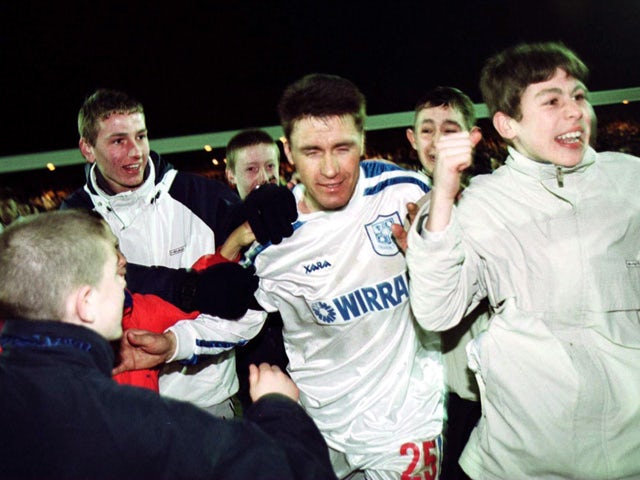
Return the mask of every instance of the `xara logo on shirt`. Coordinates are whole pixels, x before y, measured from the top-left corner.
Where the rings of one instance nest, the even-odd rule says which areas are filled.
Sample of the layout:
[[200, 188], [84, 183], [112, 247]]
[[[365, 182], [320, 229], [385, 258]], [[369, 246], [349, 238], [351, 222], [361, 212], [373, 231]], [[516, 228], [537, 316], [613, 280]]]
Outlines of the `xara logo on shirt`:
[[332, 266], [331, 263], [326, 260], [319, 260], [311, 264], [302, 265], [305, 271], [305, 275], [322, 269], [327, 268]]

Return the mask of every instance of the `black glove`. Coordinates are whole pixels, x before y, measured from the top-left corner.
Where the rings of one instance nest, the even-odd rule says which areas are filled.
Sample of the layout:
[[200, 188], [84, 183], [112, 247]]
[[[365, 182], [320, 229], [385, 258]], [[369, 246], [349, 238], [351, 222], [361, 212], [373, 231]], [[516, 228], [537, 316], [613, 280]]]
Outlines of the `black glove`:
[[255, 305], [254, 293], [258, 286], [259, 279], [255, 274], [255, 266], [245, 268], [234, 262], [224, 262], [212, 266], [198, 272], [194, 271], [189, 272], [183, 285], [183, 297], [179, 307], [186, 311], [197, 310], [204, 313], [232, 320], [241, 318], [246, 312], [248, 308]]
[[243, 208], [246, 218], [258, 242], [262, 244], [268, 243], [279, 244], [283, 238], [291, 236], [293, 232], [292, 224], [297, 218], [297, 210], [294, 195], [287, 187], [270, 184], [265, 184], [249, 193], [244, 201]]

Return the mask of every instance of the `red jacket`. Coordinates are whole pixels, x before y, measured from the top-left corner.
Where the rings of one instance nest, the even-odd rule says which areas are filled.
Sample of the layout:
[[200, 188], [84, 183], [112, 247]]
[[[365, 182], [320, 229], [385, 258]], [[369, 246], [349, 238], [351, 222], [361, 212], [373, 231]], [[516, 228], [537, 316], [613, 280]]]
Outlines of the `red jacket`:
[[[181, 310], [172, 304], [153, 294], [135, 294], [127, 291], [127, 296], [124, 309], [122, 323], [123, 330], [132, 329], [141, 329], [160, 334], [180, 320], [196, 318], [200, 312], [196, 311], [188, 313]], [[118, 383], [132, 385], [149, 389], [159, 392], [159, 366], [158, 368], [127, 371], [113, 377]], [[193, 269], [199, 271], [216, 264], [229, 261], [219, 253], [219, 248], [216, 253], [204, 255], [194, 263]]]
[[[200, 271], [219, 263], [229, 262], [232, 260], [228, 260], [219, 253], [220, 249], [218, 249], [215, 254], [209, 254], [201, 256], [192, 266], [193, 270]], [[240, 255], [231, 261], [237, 262], [241, 259]]]
[[[188, 313], [181, 310], [172, 304], [155, 295], [149, 294], [139, 294], [127, 292], [131, 296], [125, 300], [122, 324], [123, 330], [134, 328], [147, 330], [157, 333], [161, 333], [178, 321], [185, 319], [193, 319], [200, 315], [198, 311]], [[158, 380], [159, 374], [159, 368], [127, 371], [113, 377], [119, 384], [127, 384], [150, 389], [159, 392]]]

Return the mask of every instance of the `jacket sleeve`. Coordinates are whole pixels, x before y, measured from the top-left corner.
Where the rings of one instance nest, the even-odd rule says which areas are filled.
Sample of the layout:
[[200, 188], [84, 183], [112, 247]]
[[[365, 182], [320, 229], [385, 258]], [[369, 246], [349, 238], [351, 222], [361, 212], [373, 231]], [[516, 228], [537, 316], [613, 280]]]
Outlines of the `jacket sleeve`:
[[[122, 320], [123, 330], [132, 328], [148, 330], [157, 333], [161, 333], [178, 321], [196, 318], [199, 312], [185, 312], [159, 297], [149, 294], [144, 294], [131, 293], [131, 308], [125, 308]], [[158, 381], [159, 369], [140, 369], [122, 372], [113, 377], [116, 382], [146, 388], [156, 392], [159, 391]]]
[[[310, 417], [292, 399], [276, 394], [265, 395], [246, 411], [243, 419], [219, 419], [186, 402], [179, 402], [139, 389], [118, 387], [110, 384], [107, 391], [100, 392], [103, 398], [107, 396], [106, 403], [117, 408], [109, 411], [106, 423], [112, 428], [109, 433], [120, 440], [120, 455], [115, 455], [114, 464], [129, 469], [125, 474], [120, 470], [113, 478], [150, 478], [292, 480], [296, 479], [315, 480], [335, 480], [328, 453], [327, 445]], [[144, 461], [140, 461], [140, 452], [144, 452]]]
[[451, 222], [445, 231], [434, 234], [423, 229], [425, 215], [429, 207], [428, 202], [419, 210], [416, 220], [409, 231], [406, 259], [410, 277], [410, 302], [417, 321], [425, 330], [440, 331], [446, 330], [458, 324], [466, 314], [475, 308], [486, 292], [480, 281], [482, 276], [477, 273], [481, 265], [480, 258], [464, 243], [454, 209]]
[[127, 286], [133, 292], [144, 294], [154, 294], [175, 305], [181, 305], [183, 301], [184, 295], [183, 289], [185, 285], [188, 274], [188, 270], [184, 268], [177, 269], [161, 266], [145, 266], [132, 263], [128, 263], [126, 273]]
[[190, 210], [212, 229], [215, 235], [216, 245], [222, 245], [235, 226], [237, 214], [242, 203], [239, 197], [229, 186], [218, 180], [206, 178], [200, 175], [184, 172], [178, 172], [172, 184], [170, 191], [171, 196]]
[[205, 314], [201, 314], [193, 320], [180, 321], [167, 330], [174, 333], [177, 341], [177, 346], [174, 355], [166, 362], [181, 360], [188, 364], [197, 364], [200, 356], [216, 355], [245, 344], [259, 333], [266, 319], [266, 311], [248, 310], [246, 314], [238, 320], [228, 320]]
[[146, 294], [132, 293], [133, 304], [131, 309], [123, 315], [123, 329], [134, 328], [148, 330], [157, 333], [161, 333], [181, 320], [195, 319], [200, 313], [196, 311], [192, 312], [185, 312], [167, 301], [153, 294]]
[[193, 271], [201, 271], [214, 265], [230, 261], [238, 263], [241, 257], [239, 254], [236, 258], [231, 260], [227, 259], [220, 252], [223, 246], [219, 246], [214, 254], [208, 254], [201, 256], [192, 266]]
[[286, 397], [276, 394], [264, 395], [245, 412], [246, 419], [254, 422], [273, 439], [284, 451], [295, 478], [331, 480], [337, 478], [331, 466], [326, 442], [312, 419], [306, 414], [302, 408]]

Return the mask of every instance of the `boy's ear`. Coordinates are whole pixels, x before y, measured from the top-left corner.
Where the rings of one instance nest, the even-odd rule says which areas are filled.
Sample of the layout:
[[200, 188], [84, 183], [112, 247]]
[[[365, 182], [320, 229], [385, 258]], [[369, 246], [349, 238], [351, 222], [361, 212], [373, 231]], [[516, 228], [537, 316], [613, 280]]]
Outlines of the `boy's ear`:
[[84, 158], [90, 163], [95, 163], [95, 156], [93, 153], [93, 148], [83, 136], [79, 141], [79, 148]]
[[95, 321], [95, 316], [93, 300], [93, 294], [94, 292], [92, 287], [88, 285], [85, 285], [78, 288], [73, 295], [73, 307], [77, 316], [82, 321], [80, 322], [90, 324]]
[[513, 118], [506, 114], [499, 111], [494, 114], [493, 119], [493, 124], [496, 130], [500, 136], [508, 140], [512, 140], [516, 135], [515, 123], [517, 123]]
[[295, 165], [293, 160], [292, 157], [290, 146], [288, 139], [284, 139], [282, 142], [285, 155], [290, 165]]
[[475, 126], [473, 127], [472, 127], [469, 133], [470, 133], [470, 138], [472, 145], [472, 147], [474, 147], [479, 143], [482, 138], [482, 133], [480, 128], [476, 126]]
[[233, 173], [230, 168], [226, 168], [225, 171], [225, 175], [228, 182], [232, 187], [236, 185], [235, 178], [234, 174]]
[[406, 137], [409, 142], [414, 150], [417, 150], [415, 140], [415, 136], [414, 132], [412, 128], [407, 128], [406, 131]]

